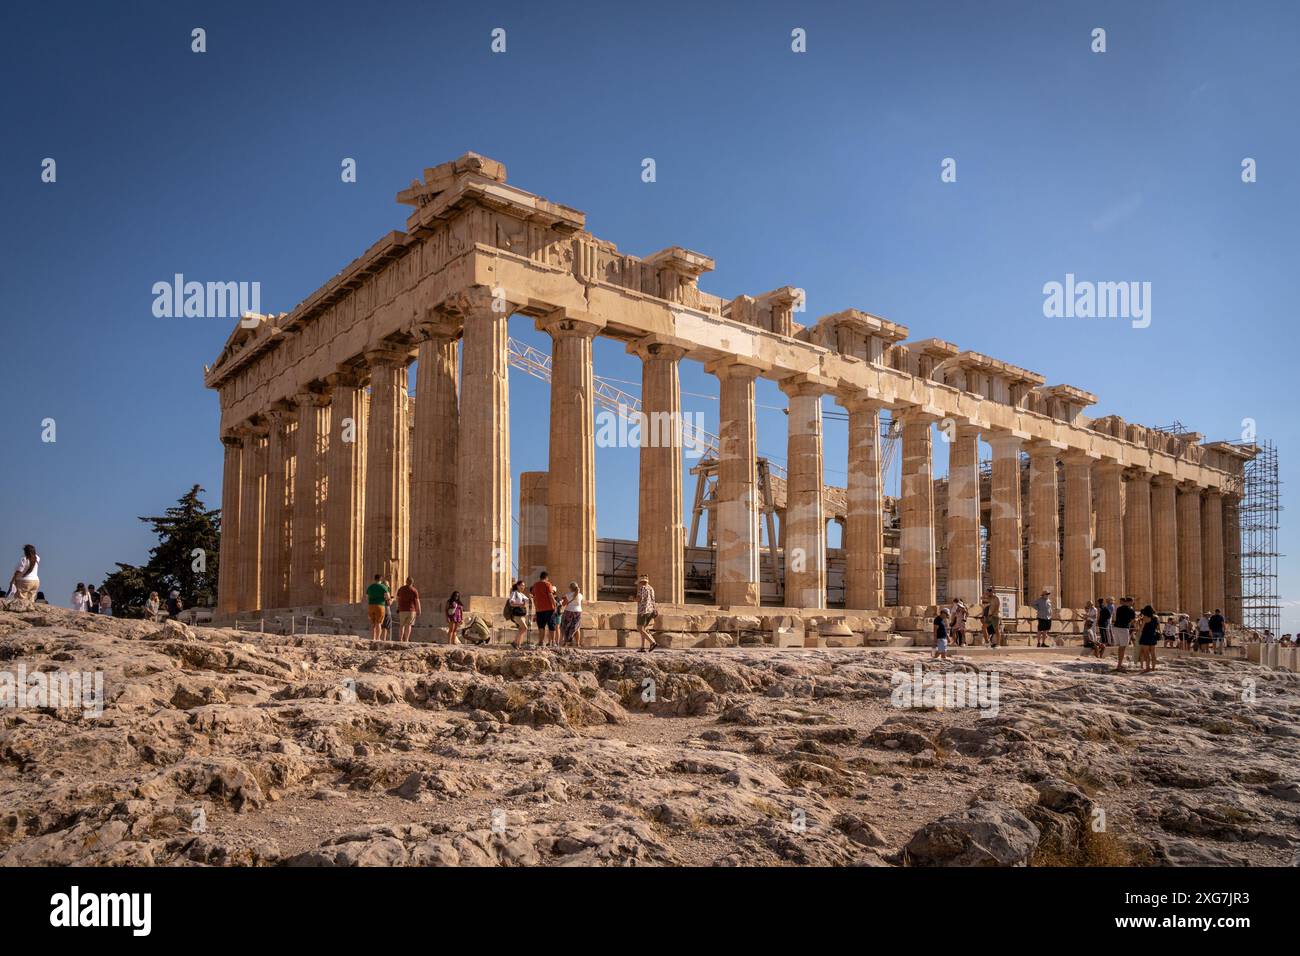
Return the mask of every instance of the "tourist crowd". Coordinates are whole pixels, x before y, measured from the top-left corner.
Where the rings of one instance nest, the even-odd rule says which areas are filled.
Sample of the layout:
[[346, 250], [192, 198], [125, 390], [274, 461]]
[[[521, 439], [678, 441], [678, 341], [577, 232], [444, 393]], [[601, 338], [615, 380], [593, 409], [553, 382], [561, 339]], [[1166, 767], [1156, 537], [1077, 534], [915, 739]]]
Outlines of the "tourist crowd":
[[[1223, 610], [1203, 611], [1194, 619], [1186, 612], [1158, 614], [1148, 602], [1139, 611], [1133, 596], [1087, 601], [1083, 621], [1083, 645], [1099, 660], [1112, 648], [1116, 651], [1116, 670], [1124, 670], [1129, 647], [1137, 646], [1139, 670], [1154, 671], [1157, 646], [1222, 656], [1230, 645]], [[571, 581], [563, 596], [544, 569], [530, 587], [522, 578], [513, 582], [502, 612], [515, 630], [512, 647], [581, 647], [584, 595], [577, 581]], [[984, 594], [974, 612], [961, 597], [940, 608], [933, 622], [934, 657], [947, 659], [950, 640], [958, 646], [1005, 645], [1008, 625], [1004, 624], [1002, 601], [991, 587]], [[364, 591], [372, 640], [392, 639], [395, 609], [398, 642], [409, 642], [423, 609], [419, 592], [410, 576], [395, 592], [380, 573]], [[36, 603], [45, 602], [39, 587], [40, 558], [35, 547], [27, 543], [9, 581], [6, 596]], [[636, 581], [636, 623], [641, 653], [658, 649], [652, 629], [658, 614], [654, 589], [645, 574]], [[1044, 589], [1034, 602], [1036, 646], [1042, 648], [1065, 643], [1059, 634], [1053, 639], [1052, 624], [1057, 611], [1050, 589]], [[70, 600], [74, 611], [113, 615], [112, 596], [90, 584], [78, 583]], [[142, 607], [146, 618], [155, 621], [179, 617], [184, 607], [178, 591], [172, 590], [164, 604], [157, 591], [152, 591]], [[459, 591], [453, 591], [443, 606], [450, 644], [459, 644], [463, 626], [467, 626], [466, 609]], [[1268, 630], [1247, 632], [1247, 641], [1293, 646], [1292, 634], [1284, 634], [1280, 640]], [[480, 641], [490, 635], [490, 629], [468, 622]], [[530, 620], [536, 629], [537, 642], [530, 641]]]
[[[1225, 618], [1221, 609], [1201, 612], [1196, 621], [1185, 612], [1160, 614], [1148, 603], [1138, 609], [1135, 597], [1125, 596], [1118, 599], [1107, 597], [1099, 603], [1088, 601], [1084, 610], [1083, 633], [1084, 649], [1103, 660], [1109, 647], [1115, 649], [1118, 670], [1125, 670], [1125, 658], [1130, 647], [1137, 646], [1139, 671], [1153, 671], [1156, 667], [1156, 648], [1162, 643], [1167, 648], [1222, 655], [1229, 644]], [[958, 645], [986, 645], [993, 648], [1006, 643], [1002, 603], [993, 588], [987, 589], [973, 615], [965, 601], [959, 598], [941, 608], [934, 621], [934, 657], [946, 658], [950, 639]], [[1050, 589], [1044, 589], [1032, 605], [1036, 620], [1035, 637], [1038, 648], [1064, 644], [1059, 633], [1053, 640], [1052, 623], [1057, 610]], [[972, 627], [971, 620], [980, 622]]]
[[[530, 587], [523, 578], [513, 581], [502, 613], [514, 629], [513, 647], [581, 647], [584, 595], [578, 582], [572, 580], [562, 596], [548, 573], [543, 569]], [[397, 642], [409, 642], [415, 625], [423, 611], [420, 593], [409, 576], [395, 593], [382, 574], [376, 574], [364, 593], [373, 640], [393, 639], [393, 609], [397, 614]], [[658, 613], [654, 590], [647, 575], [640, 575], [636, 582], [637, 624], [641, 652], [653, 651], [659, 647], [651, 630]], [[453, 591], [443, 606], [443, 614], [447, 623], [448, 643], [459, 644], [463, 626], [466, 622], [466, 610], [459, 591]], [[536, 642], [531, 641], [530, 620], [536, 631]]]

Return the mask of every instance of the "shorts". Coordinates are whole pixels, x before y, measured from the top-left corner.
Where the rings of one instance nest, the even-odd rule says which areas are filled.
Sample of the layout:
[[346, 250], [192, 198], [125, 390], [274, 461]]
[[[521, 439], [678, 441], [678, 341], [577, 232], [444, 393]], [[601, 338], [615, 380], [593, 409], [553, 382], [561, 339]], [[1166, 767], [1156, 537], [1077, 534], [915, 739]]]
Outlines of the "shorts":
[[553, 630], [557, 628], [556, 613], [553, 609], [545, 611], [538, 611], [535, 616], [536, 624], [539, 630], [544, 630], [548, 629]]
[[1215, 643], [1224, 643], [1226, 640], [1226, 635], [1223, 633], [1213, 633], [1213, 639]]
[[367, 606], [368, 619], [371, 625], [379, 625], [383, 623], [385, 616], [385, 606], [381, 604], [371, 604]]
[[1129, 629], [1115, 626], [1110, 626], [1110, 639], [1107, 644], [1117, 647], [1128, 647], [1131, 642], [1131, 635]]
[[1039, 632], [1043, 632], [1050, 631], [1051, 625], [1050, 619], [1041, 619], [1037, 619], [1037, 628]]
[[653, 612], [644, 614], [638, 613], [636, 620], [636, 625], [638, 629], [646, 627], [653, 623], [657, 615]]
[[947, 639], [938, 639], [935, 643], [935, 651], [938, 653], [942, 653], [946, 652], [948, 643]]
[[1197, 643], [1203, 644], [1207, 644], [1211, 643], [1212, 639], [1209, 633], [1203, 633], [1198, 635]]
[[398, 617], [399, 621], [399, 626], [404, 627], [413, 625], [416, 619], [416, 615], [414, 611], [399, 611]]

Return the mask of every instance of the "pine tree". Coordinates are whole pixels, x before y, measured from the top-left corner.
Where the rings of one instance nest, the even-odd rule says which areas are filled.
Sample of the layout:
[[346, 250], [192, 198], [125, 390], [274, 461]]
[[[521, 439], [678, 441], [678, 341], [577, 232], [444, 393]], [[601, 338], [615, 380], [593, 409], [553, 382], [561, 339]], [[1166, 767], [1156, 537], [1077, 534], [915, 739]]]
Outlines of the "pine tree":
[[114, 613], [123, 616], [141, 616], [143, 605], [150, 591], [158, 591], [164, 602], [171, 589], [177, 590], [185, 608], [215, 605], [219, 571], [220, 509], [209, 510], [200, 497], [202, 486], [195, 485], [162, 515], [139, 517], [141, 521], [150, 524], [160, 543], [150, 550], [150, 560], [142, 567], [118, 563], [118, 570], [106, 576], [103, 586], [114, 601]]

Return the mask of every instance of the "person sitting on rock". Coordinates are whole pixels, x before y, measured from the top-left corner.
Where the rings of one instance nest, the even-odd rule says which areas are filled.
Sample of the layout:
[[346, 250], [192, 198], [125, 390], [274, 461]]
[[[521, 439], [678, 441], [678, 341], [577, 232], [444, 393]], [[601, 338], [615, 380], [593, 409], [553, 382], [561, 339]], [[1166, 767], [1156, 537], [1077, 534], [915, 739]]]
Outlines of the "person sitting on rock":
[[34, 603], [35, 596], [39, 590], [39, 570], [40, 558], [34, 546], [27, 543], [22, 550], [22, 555], [11, 576], [8, 589], [11, 596], [26, 603]]

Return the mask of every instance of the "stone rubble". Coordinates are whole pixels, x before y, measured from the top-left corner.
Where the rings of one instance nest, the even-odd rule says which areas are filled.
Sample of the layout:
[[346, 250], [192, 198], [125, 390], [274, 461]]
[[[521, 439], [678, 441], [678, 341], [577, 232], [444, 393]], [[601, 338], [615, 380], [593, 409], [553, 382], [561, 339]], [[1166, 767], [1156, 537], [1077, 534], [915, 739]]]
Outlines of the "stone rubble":
[[398, 645], [340, 636], [276, 636], [0, 605], [0, 670], [104, 672], [103, 716], [68, 708], [0, 708], [0, 863], [7, 865], [1054, 865], [1290, 865], [1300, 844], [1300, 675], [1227, 660], [1171, 658], [1153, 675], [1122, 674], [1072, 653], [978, 661], [978, 672], [999, 674], [999, 709], [991, 718], [969, 708], [895, 708], [891, 702], [894, 675], [975, 673], [967, 662], [933, 662], [917, 652], [873, 648], [777, 649], [757, 647], [636, 653]]

